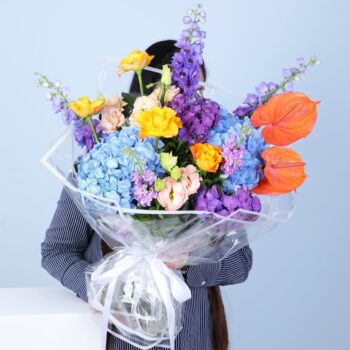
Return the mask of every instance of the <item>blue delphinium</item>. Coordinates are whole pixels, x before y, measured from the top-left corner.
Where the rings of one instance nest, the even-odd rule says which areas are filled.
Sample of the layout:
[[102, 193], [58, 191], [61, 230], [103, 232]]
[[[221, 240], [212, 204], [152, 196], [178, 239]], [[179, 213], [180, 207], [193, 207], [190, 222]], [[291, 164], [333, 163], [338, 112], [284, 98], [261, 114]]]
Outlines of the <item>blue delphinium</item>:
[[260, 133], [252, 126], [249, 118], [247, 117], [242, 120], [236, 116], [228, 112], [225, 108], [221, 106], [219, 114], [220, 116], [220, 120], [215, 128], [211, 130], [208, 143], [219, 146], [223, 150], [226, 144], [232, 139], [232, 135], [235, 135], [235, 140], [239, 146], [243, 146], [244, 150], [242, 157], [242, 165], [223, 181], [223, 186], [225, 193], [232, 193], [240, 186], [245, 186], [249, 189], [253, 188], [257, 185], [263, 174], [262, 171], [263, 161], [261, 157], [261, 153], [266, 147], [264, 140]]
[[172, 71], [172, 80], [175, 85], [180, 88], [186, 98], [190, 99], [194, 96], [200, 80], [200, 67], [203, 62], [202, 55], [204, 44], [203, 40], [206, 35], [205, 31], [201, 30], [200, 24], [205, 22], [206, 16], [201, 4], [198, 4], [195, 9], [189, 11], [189, 15], [184, 17], [183, 21], [188, 27], [187, 29], [183, 30], [181, 38], [177, 41], [175, 46], [180, 50], [173, 55], [170, 66]]
[[160, 164], [159, 156], [154, 149], [154, 139], [146, 138], [144, 141], [139, 139], [139, 130], [135, 127], [125, 127], [119, 131], [109, 135], [93, 148], [90, 152], [83, 156], [78, 167], [78, 184], [80, 189], [96, 195], [102, 196], [117, 201], [121, 207], [128, 208], [134, 208], [133, 187], [132, 175], [136, 172], [141, 172], [146, 169], [153, 171], [156, 175], [163, 175], [164, 171]]

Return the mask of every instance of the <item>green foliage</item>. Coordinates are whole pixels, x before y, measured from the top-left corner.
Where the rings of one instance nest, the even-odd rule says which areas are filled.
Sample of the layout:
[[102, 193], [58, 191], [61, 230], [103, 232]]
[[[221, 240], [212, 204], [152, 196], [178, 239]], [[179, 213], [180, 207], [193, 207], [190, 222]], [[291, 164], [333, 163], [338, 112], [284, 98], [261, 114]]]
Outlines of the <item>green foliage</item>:
[[208, 189], [210, 189], [213, 185], [217, 185], [219, 189], [222, 185], [222, 183], [225, 179], [217, 175], [219, 175], [218, 173], [214, 173], [206, 172], [200, 170], [199, 173], [203, 180], [201, 184], [202, 184], [202, 186]]
[[129, 117], [131, 114], [133, 110], [134, 104], [137, 97], [131, 94], [122, 92], [124, 93], [120, 94], [122, 95], [123, 99], [127, 104], [124, 108], [123, 115], [124, 113], [125, 117]]
[[177, 165], [180, 167], [184, 167], [190, 164], [194, 164], [193, 158], [189, 148], [189, 144], [186, 142], [181, 141], [176, 139], [171, 139], [161, 138], [162, 142], [164, 143], [164, 147], [162, 148], [162, 152], [172, 153], [173, 155], [178, 157]]

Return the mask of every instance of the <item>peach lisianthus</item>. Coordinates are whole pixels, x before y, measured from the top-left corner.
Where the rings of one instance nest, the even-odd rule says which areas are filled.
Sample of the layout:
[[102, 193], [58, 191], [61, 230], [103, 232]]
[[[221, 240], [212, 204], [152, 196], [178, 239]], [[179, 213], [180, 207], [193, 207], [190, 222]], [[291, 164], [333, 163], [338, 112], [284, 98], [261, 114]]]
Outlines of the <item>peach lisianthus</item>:
[[175, 180], [170, 177], [165, 178], [165, 185], [163, 189], [158, 193], [157, 199], [160, 204], [165, 210], [174, 211], [180, 209], [187, 200], [188, 198], [188, 193], [186, 188], [183, 183]]
[[125, 118], [123, 114], [123, 108], [126, 104], [121, 97], [117, 96], [112, 96], [106, 100], [105, 104], [101, 112], [101, 120], [100, 125], [103, 131], [110, 133], [115, 131], [122, 126], [125, 121]]
[[182, 177], [181, 183], [185, 186], [188, 194], [189, 195], [196, 193], [200, 186], [200, 183], [201, 179], [199, 174], [197, 171], [196, 167], [192, 165], [187, 165], [186, 167], [180, 168]]
[[159, 101], [156, 96], [151, 94], [151, 95], [147, 96], [143, 96], [136, 98], [134, 104], [132, 113], [129, 118], [130, 125], [138, 125], [136, 121], [136, 118], [141, 112], [148, 111], [153, 107], [156, 106], [161, 107], [161, 105]]

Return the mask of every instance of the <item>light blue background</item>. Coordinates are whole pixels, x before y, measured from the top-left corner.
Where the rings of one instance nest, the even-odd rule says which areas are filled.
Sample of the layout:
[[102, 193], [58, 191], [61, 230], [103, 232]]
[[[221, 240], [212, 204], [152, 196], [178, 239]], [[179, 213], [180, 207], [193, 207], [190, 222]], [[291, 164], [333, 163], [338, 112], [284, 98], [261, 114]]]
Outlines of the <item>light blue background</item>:
[[[297, 88], [322, 101], [317, 124], [312, 135], [295, 146], [307, 163], [309, 178], [297, 194], [297, 212], [290, 221], [251, 245], [254, 252], [254, 266], [246, 283], [223, 288], [230, 327], [232, 350], [263, 350], [350, 349], [350, 273], [349, 176], [349, 131], [350, 125], [348, 107], [350, 38], [349, 22], [350, 6], [347, 0], [271, 0], [211, 1], [204, 1], [208, 15], [205, 59], [209, 69], [209, 82], [237, 91], [243, 96], [262, 80], [279, 80], [282, 67], [294, 65], [294, 57], [317, 54], [322, 62], [297, 84]], [[0, 228], [1, 232], [0, 287], [51, 286], [58, 284], [40, 266], [40, 245], [54, 211], [60, 190], [60, 184], [38, 161], [64, 128], [46, 100], [44, 91], [35, 88], [33, 72], [39, 71], [70, 86], [74, 97], [95, 94], [99, 57], [105, 54], [118, 56], [127, 54], [131, 49], [144, 48], [156, 40], [178, 37], [182, 28], [181, 17], [193, 1], [57, 1], [2, 1], [0, 5], [1, 54], [0, 59], [1, 113], [0, 150], [1, 154], [1, 195]]]

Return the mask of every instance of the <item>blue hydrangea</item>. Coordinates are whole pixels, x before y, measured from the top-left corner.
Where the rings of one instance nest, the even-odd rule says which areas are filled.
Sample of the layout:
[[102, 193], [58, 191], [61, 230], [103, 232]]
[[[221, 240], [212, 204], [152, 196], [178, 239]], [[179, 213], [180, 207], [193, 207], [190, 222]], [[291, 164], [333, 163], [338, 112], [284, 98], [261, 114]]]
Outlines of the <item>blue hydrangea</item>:
[[154, 147], [155, 139], [147, 138], [143, 140], [139, 140], [139, 130], [135, 127], [124, 127], [119, 131], [109, 135], [93, 148], [90, 152], [83, 156], [79, 164], [77, 177], [79, 188], [92, 194], [102, 196], [117, 201], [121, 207], [128, 208], [134, 208], [133, 199], [133, 189], [132, 174], [136, 171], [142, 171], [142, 169], [147, 169], [151, 170], [158, 175], [163, 175], [164, 171], [160, 164], [159, 155], [155, 152]]
[[[242, 140], [241, 144], [245, 147], [246, 151], [243, 158], [243, 166], [237, 170], [223, 182], [223, 187], [225, 192], [230, 193], [234, 192], [237, 187], [244, 185], [251, 189], [257, 185], [263, 174], [262, 171], [263, 161], [261, 157], [261, 154], [266, 147], [264, 140], [260, 133], [251, 124], [250, 120], [247, 116], [242, 120], [230, 113], [224, 108], [224, 107], [220, 106], [220, 120], [214, 129], [212, 129], [209, 136], [209, 143], [223, 148], [225, 144], [232, 135], [236, 135], [236, 140]], [[242, 138], [242, 134], [247, 135]]]

